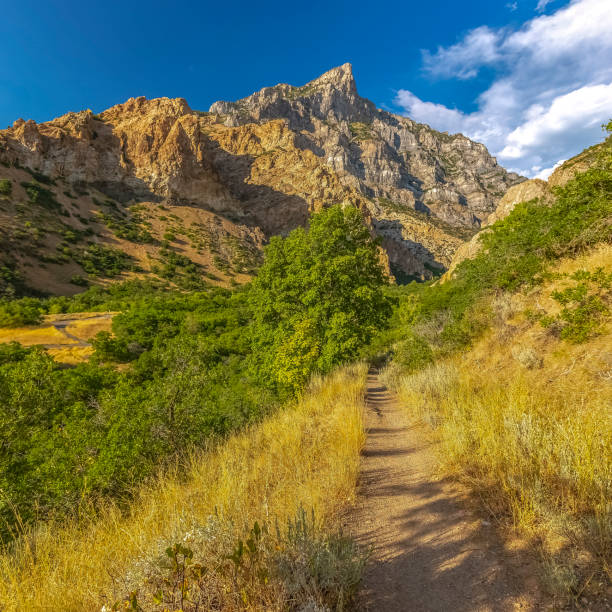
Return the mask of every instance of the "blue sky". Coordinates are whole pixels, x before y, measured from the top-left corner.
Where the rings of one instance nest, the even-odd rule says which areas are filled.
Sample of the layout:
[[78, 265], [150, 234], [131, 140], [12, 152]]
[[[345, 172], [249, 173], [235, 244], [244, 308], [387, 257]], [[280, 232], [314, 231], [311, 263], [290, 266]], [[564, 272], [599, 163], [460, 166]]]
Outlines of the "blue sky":
[[[194, 109], [206, 109], [217, 99], [236, 99], [268, 85], [284, 82], [300, 85], [332, 67], [351, 61], [360, 93], [382, 107], [404, 113], [439, 129], [462, 132], [484, 142], [503, 164], [533, 176], [601, 137], [598, 130], [607, 104], [612, 117], [612, 8], [611, 0], [566, 0], [466, 1], [459, 3], [437, 0], [413, 2], [330, 2], [291, 3], [134, 1], [95, 3], [22, 0], [3, 6], [3, 31], [0, 40], [0, 127], [20, 117], [44, 121], [72, 110], [90, 108], [96, 112], [136, 95], [184, 97]], [[556, 145], [547, 147], [543, 139], [552, 135], [541, 125], [556, 102], [573, 93], [566, 104], [590, 106], [586, 119], [570, 122], [568, 139], [553, 133]], [[568, 62], [569, 53], [585, 54], [585, 61]], [[576, 27], [576, 14], [594, 16]], [[551, 71], [550, 78], [537, 74], [539, 70]]]

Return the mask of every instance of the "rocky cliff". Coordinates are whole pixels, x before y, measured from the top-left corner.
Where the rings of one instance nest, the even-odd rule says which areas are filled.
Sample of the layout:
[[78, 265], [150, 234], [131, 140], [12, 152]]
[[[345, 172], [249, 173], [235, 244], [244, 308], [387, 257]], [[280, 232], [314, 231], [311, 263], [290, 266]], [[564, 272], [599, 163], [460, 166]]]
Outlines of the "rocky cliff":
[[435, 216], [454, 226], [479, 227], [481, 221], [493, 211], [499, 199], [510, 186], [522, 180], [518, 175], [506, 172], [488, 152], [484, 145], [472, 141], [460, 134], [452, 135], [435, 131], [427, 126], [376, 108], [373, 103], [359, 96], [350, 64], [343, 64], [300, 88], [282, 84], [266, 88], [238, 102], [215, 102], [209, 112], [222, 116], [226, 126], [236, 126], [254, 122], [260, 123], [279, 118], [285, 119], [292, 130], [300, 135], [299, 146], [310, 149], [334, 169], [343, 182], [355, 188], [369, 199], [386, 198], [407, 208]]
[[285, 85], [267, 88], [239, 102], [215, 102], [209, 112], [193, 111], [184, 99], [131, 99], [96, 116], [90, 111], [71, 113], [47, 123], [19, 120], [10, 128], [0, 132], [0, 177], [5, 186], [0, 194], [0, 240], [5, 276], [14, 276], [33, 288], [64, 293], [98, 277], [152, 274], [174, 280], [187, 270], [187, 281], [206, 275], [211, 282], [226, 283], [247, 280], [267, 238], [305, 224], [311, 211], [337, 202], [362, 208], [373, 231], [380, 236], [393, 270], [399, 277], [427, 278], [448, 266], [457, 247], [477, 229], [507, 187], [521, 180], [499, 167], [483, 146], [460, 135], [450, 136], [381, 110], [359, 95], [348, 63], [299, 88]]
[[488, 231], [488, 227], [505, 218], [510, 214], [517, 204], [536, 199], [543, 205], [549, 205], [554, 199], [554, 188], [564, 186], [578, 174], [586, 171], [595, 163], [603, 145], [599, 144], [591, 147], [561, 164], [550, 176], [547, 181], [536, 179], [530, 179], [515, 185], [510, 188], [500, 200], [495, 210], [482, 223], [483, 229], [477, 233], [469, 240], [461, 245], [456, 251], [448, 268], [441, 280], [443, 282], [451, 277], [455, 269], [463, 260], [475, 258], [482, 248], [480, 239]]

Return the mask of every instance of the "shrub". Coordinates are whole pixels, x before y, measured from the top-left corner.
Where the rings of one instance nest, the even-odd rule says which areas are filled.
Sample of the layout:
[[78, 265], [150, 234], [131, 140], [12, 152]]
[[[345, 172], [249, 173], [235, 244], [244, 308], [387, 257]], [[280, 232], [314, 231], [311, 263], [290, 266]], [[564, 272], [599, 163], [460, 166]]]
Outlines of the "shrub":
[[0, 179], [0, 195], [2, 195], [9, 196], [12, 192], [12, 181], [8, 179]]
[[75, 260], [80, 264], [87, 273], [96, 276], [102, 276], [113, 277], [130, 268], [130, 256], [123, 252], [113, 248], [95, 244], [91, 244], [86, 250], [81, 252], [75, 256]]
[[563, 290], [553, 292], [551, 297], [562, 306], [560, 313], [554, 316], [545, 316], [541, 318], [542, 325], [546, 327], [552, 327], [558, 330], [561, 338], [572, 343], [580, 343], [601, 332], [603, 322], [609, 318], [610, 310], [608, 303], [612, 294], [610, 290], [612, 283], [612, 274], [606, 274], [601, 267], [593, 272], [582, 270], [577, 272], [571, 277], [575, 284]]
[[40, 205], [48, 209], [58, 211], [62, 210], [62, 206], [55, 198], [54, 194], [49, 190], [34, 182], [22, 182], [21, 185], [25, 190], [31, 203]]
[[[190, 612], [209, 608], [212, 601], [225, 602], [225, 606], [244, 605], [273, 606], [287, 600], [300, 605], [301, 610], [344, 610], [350, 602], [360, 581], [366, 557], [351, 538], [338, 534], [327, 534], [318, 527], [313, 516], [309, 518], [306, 512], [301, 508], [294, 519], [289, 519], [287, 526], [261, 524], [257, 520], [245, 536], [231, 543], [231, 547], [211, 566], [208, 558], [200, 558], [197, 552], [181, 541], [167, 547], [153, 572], [149, 587], [154, 594], [155, 610], [179, 609]], [[217, 520], [211, 520], [207, 527], [191, 530], [189, 541], [198, 540], [200, 535], [213, 533], [218, 540], [231, 542], [231, 529], [224, 526]], [[121, 603], [126, 606], [139, 603], [137, 596], [132, 594]]]
[[0, 301], [0, 327], [18, 327], [24, 325], [31, 325], [40, 323], [42, 319], [42, 310], [40, 300], [33, 298], [22, 298], [22, 299], [10, 301]]
[[77, 286], [86, 287], [90, 284], [89, 283], [88, 279], [80, 275], [74, 275], [73, 277], [72, 275], [70, 282]]
[[39, 183], [51, 185], [55, 185], [56, 181], [50, 177], [36, 170], [27, 167], [23, 168]]
[[434, 355], [429, 343], [421, 337], [411, 332], [408, 338], [402, 341], [395, 347], [393, 357], [395, 361], [409, 372], [421, 369], [433, 361]]

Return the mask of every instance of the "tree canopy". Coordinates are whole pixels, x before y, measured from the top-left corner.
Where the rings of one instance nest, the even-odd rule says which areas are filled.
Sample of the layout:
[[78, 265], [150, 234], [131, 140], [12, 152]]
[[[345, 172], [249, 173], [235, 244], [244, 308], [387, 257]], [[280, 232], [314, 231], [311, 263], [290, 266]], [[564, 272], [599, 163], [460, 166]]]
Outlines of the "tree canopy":
[[274, 237], [265, 249], [265, 259], [250, 293], [250, 301], [254, 315], [254, 358], [261, 377], [282, 393], [292, 394], [299, 390], [313, 372], [326, 372], [339, 363], [355, 358], [360, 348], [369, 342], [373, 334], [385, 325], [392, 312], [391, 299], [383, 294], [383, 288], [388, 282], [376, 241], [371, 236], [360, 211], [354, 208], [337, 205], [312, 215], [309, 229], [298, 228], [285, 237]]

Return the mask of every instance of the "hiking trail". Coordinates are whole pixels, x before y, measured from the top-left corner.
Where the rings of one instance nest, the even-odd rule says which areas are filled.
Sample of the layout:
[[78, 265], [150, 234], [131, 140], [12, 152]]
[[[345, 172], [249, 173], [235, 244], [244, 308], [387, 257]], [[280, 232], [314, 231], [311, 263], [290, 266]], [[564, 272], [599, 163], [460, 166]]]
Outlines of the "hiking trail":
[[352, 520], [358, 541], [363, 545], [372, 547], [372, 555], [366, 568], [357, 601], [357, 610], [368, 612], [444, 612], [525, 611], [542, 609], [533, 561], [526, 562], [504, 548], [494, 526], [471, 510], [467, 493], [459, 484], [437, 475], [433, 444], [425, 427], [400, 407], [395, 395], [384, 387], [375, 371], [371, 370], [368, 377], [365, 423], [367, 438], [362, 457], [358, 500]]

